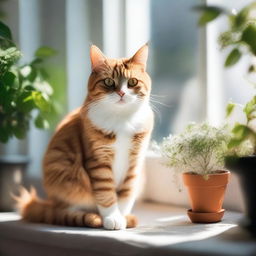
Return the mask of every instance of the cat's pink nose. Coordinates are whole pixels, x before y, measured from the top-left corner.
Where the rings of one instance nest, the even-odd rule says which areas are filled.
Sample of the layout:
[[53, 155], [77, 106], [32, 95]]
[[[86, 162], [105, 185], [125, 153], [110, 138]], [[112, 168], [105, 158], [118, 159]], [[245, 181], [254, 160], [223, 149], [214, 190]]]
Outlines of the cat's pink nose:
[[118, 93], [117, 94], [121, 97], [123, 97], [125, 94], [125, 92], [121, 90], [116, 92]]

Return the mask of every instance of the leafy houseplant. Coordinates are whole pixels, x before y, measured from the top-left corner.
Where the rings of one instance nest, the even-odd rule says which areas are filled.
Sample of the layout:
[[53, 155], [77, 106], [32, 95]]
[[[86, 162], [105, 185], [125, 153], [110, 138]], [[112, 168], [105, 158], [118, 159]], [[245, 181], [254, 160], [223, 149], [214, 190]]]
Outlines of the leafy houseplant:
[[160, 148], [162, 154], [165, 160], [166, 165], [173, 168], [177, 171], [183, 174], [183, 180], [189, 191], [192, 209], [187, 211], [192, 222], [216, 222], [220, 221], [224, 213], [222, 206], [225, 189], [229, 179], [229, 172], [224, 169], [224, 157], [226, 153], [229, 139], [229, 131], [224, 127], [216, 128], [206, 123], [189, 125], [182, 133], [164, 138]]
[[[241, 225], [253, 233], [252, 234], [256, 235], [256, 214], [255, 210], [256, 206], [256, 188], [255, 184], [256, 176], [256, 98], [255, 94], [250, 101], [246, 103], [243, 109], [246, 118], [246, 122], [242, 123], [236, 123], [232, 130], [232, 137], [229, 143], [229, 154], [226, 158], [226, 166], [235, 172], [239, 175], [246, 205], [246, 217]], [[245, 55], [251, 56], [251, 62], [248, 68], [248, 75], [256, 73], [256, 66], [255, 62], [256, 54], [256, 19], [255, 15], [256, 7], [256, 2], [254, 1], [238, 11], [234, 10], [230, 11], [217, 6], [200, 6], [196, 8], [202, 12], [199, 22], [200, 25], [204, 25], [222, 15], [226, 16], [229, 21], [229, 26], [228, 30], [220, 34], [219, 41], [222, 48], [230, 48], [230, 52], [227, 57], [224, 66], [229, 67], [235, 64]], [[236, 104], [232, 103], [227, 106], [227, 115], [229, 116], [235, 108]], [[255, 86], [255, 82], [251, 81], [250, 82]]]
[[[255, 185], [256, 175], [256, 112], [256, 96], [254, 96], [253, 99], [246, 104], [243, 109], [246, 119], [246, 123], [236, 123], [232, 130], [232, 138], [229, 144], [229, 153], [226, 159], [226, 166], [230, 169], [238, 174], [240, 178], [240, 183], [242, 187], [245, 201], [246, 205], [246, 217], [241, 223], [242, 226], [249, 230], [252, 234], [256, 235], [256, 215], [255, 211], [256, 205], [256, 189]], [[231, 111], [228, 111], [228, 115], [231, 115], [235, 107], [236, 107], [234, 103], [229, 104], [227, 109], [231, 109]]]
[[[35, 53], [35, 59], [29, 63], [21, 65], [17, 64], [22, 55], [12, 41], [11, 31], [6, 25], [0, 22], [0, 142], [6, 143], [10, 138], [14, 136], [19, 139], [24, 138], [29, 128], [29, 123], [31, 119], [34, 119], [34, 123], [36, 127], [45, 129], [49, 127], [48, 117], [50, 113], [54, 111], [51, 96], [53, 92], [52, 88], [47, 81], [48, 76], [43, 66], [45, 58], [54, 55], [55, 51], [47, 47], [40, 47]], [[32, 110], [38, 111], [36, 117], [32, 116]]]
[[[35, 57], [30, 63], [22, 64], [18, 64], [21, 59], [22, 55], [12, 40], [12, 36], [10, 28], [0, 21], [0, 142], [7, 143], [13, 137], [20, 139], [25, 137], [29, 128], [32, 119], [36, 127], [45, 129], [49, 127], [49, 119], [55, 111], [52, 95], [53, 91], [51, 85], [47, 82], [48, 75], [44, 68], [45, 59], [55, 54], [55, 51], [48, 47], [40, 47], [35, 53]], [[10, 199], [9, 195], [9, 191], [14, 189], [21, 182], [25, 167], [28, 161], [26, 157], [18, 156], [8, 156], [0, 158], [0, 188], [1, 198], [5, 198], [4, 202], [0, 200], [0, 210], [8, 210], [12, 209], [11, 204], [11, 200], [7, 200], [6, 198]], [[6, 185], [8, 183], [8, 190]]]

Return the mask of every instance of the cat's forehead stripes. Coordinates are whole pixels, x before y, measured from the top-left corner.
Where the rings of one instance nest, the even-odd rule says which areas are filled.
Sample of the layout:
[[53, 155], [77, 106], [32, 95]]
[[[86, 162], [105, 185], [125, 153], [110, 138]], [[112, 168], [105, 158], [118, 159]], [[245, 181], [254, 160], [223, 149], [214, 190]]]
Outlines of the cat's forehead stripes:
[[128, 67], [126, 63], [116, 63], [116, 64], [113, 68], [112, 74], [112, 78], [115, 79], [119, 77], [121, 77], [130, 78], [132, 75], [132, 71], [128, 69]]

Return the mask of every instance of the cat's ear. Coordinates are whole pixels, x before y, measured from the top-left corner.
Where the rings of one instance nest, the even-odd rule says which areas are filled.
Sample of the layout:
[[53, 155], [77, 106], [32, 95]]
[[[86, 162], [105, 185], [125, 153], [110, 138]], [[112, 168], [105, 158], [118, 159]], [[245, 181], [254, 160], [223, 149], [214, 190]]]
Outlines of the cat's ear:
[[148, 44], [146, 44], [140, 48], [134, 55], [130, 60], [132, 63], [137, 64], [142, 66], [144, 72], [146, 70], [146, 66], [148, 57]]
[[97, 71], [99, 67], [103, 65], [105, 63], [106, 59], [106, 58], [99, 48], [97, 46], [93, 45], [92, 45], [90, 49], [90, 53], [91, 65], [92, 71]]

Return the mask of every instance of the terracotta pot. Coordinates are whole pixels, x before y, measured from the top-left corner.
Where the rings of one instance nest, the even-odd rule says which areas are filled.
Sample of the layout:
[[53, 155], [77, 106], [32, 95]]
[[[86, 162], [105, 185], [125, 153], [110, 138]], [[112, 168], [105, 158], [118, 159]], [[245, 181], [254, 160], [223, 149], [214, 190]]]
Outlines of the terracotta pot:
[[188, 210], [188, 215], [192, 222], [201, 223], [209, 223], [221, 221], [224, 214], [224, 210], [222, 207], [225, 192], [229, 179], [230, 175], [230, 171], [217, 171], [216, 173], [208, 175], [208, 179], [206, 179], [201, 175], [190, 173], [183, 173], [183, 179], [185, 186], [187, 186], [189, 194], [192, 209]]

